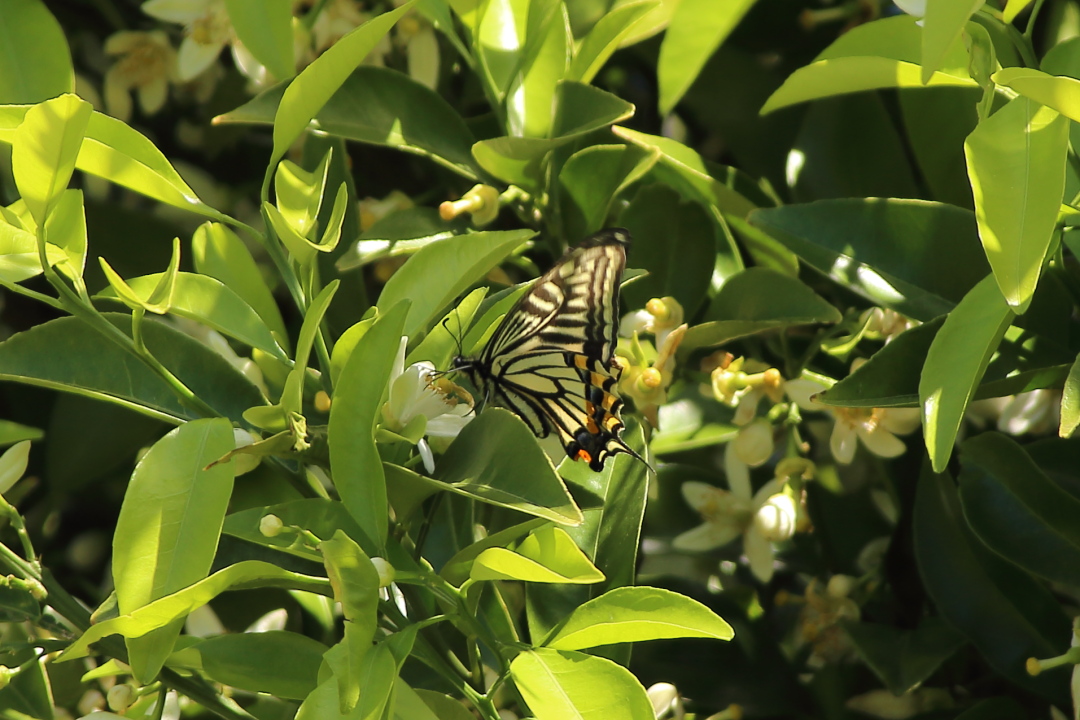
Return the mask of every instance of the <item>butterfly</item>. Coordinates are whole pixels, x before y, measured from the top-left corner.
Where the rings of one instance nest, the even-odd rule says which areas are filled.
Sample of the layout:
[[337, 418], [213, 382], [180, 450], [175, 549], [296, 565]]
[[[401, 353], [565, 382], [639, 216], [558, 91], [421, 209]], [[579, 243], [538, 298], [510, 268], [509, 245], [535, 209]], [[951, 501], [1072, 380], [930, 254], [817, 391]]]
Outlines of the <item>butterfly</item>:
[[536, 280], [503, 319], [477, 358], [454, 357], [453, 369], [465, 372], [484, 398], [515, 412], [540, 439], [556, 433], [570, 459], [586, 461], [593, 471], [602, 471], [606, 457], [621, 452], [642, 458], [619, 437], [624, 425], [619, 414], [623, 402], [616, 389], [621, 368], [611, 362], [616, 339], [619, 287], [630, 239], [628, 230], [610, 227], [593, 235], [571, 250], [548, 272]]

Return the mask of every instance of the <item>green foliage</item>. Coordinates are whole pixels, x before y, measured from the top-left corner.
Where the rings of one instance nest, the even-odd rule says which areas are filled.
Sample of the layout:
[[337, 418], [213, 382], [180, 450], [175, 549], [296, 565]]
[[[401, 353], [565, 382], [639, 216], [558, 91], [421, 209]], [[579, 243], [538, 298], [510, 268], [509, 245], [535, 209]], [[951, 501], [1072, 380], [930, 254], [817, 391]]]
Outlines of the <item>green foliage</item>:
[[[985, 719], [1075, 714], [1080, 686], [1063, 670], [1080, 660], [1069, 618], [1080, 615], [1080, 377], [1080, 162], [1080, 29], [1070, 2], [931, 0], [918, 19], [883, 1], [843, 4], [620, 0], [217, 1], [76, 4], [7, 0], [0, 25], [0, 439], [0, 717], [47, 718], [88, 713], [109, 686], [108, 709], [125, 717], [164, 716], [180, 696], [190, 717], [413, 720], [713, 717]], [[536, 277], [588, 235], [618, 225], [631, 233], [612, 369], [626, 422], [621, 439], [649, 461], [618, 453], [597, 473], [467, 384], [454, 358], [476, 356]], [[599, 422], [590, 400], [582, 431]]]

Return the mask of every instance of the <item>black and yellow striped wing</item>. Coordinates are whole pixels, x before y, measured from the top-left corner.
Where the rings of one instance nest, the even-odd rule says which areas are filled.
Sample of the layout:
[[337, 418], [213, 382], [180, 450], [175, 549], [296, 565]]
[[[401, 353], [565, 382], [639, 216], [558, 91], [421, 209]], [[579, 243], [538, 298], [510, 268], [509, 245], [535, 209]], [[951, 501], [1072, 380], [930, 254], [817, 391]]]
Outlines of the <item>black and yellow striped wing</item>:
[[570, 458], [585, 460], [593, 470], [600, 471], [607, 456], [622, 451], [638, 457], [621, 439], [621, 401], [616, 388], [620, 368], [611, 362], [616, 338], [619, 286], [625, 263], [629, 232], [615, 227], [599, 232], [568, 252], [551, 270], [537, 280], [505, 317], [477, 359], [455, 359], [455, 367], [468, 373], [485, 399], [514, 411], [541, 438], [555, 431]]

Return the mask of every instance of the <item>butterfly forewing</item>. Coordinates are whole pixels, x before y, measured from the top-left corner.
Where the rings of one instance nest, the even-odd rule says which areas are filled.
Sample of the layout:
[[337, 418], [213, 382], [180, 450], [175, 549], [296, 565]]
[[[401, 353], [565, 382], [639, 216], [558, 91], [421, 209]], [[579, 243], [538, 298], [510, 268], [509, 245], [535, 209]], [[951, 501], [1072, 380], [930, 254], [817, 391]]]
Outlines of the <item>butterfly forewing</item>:
[[619, 285], [630, 235], [623, 229], [609, 229], [594, 235], [569, 252], [553, 268], [534, 283], [503, 320], [478, 358], [471, 361], [456, 361], [456, 366], [469, 372], [484, 397], [515, 412], [537, 436], [544, 437], [555, 431], [570, 457], [587, 460], [594, 470], [600, 470], [607, 455], [623, 451], [637, 456], [618, 436], [623, 426], [619, 413], [622, 404], [616, 389], [618, 370], [610, 365], [616, 337]]

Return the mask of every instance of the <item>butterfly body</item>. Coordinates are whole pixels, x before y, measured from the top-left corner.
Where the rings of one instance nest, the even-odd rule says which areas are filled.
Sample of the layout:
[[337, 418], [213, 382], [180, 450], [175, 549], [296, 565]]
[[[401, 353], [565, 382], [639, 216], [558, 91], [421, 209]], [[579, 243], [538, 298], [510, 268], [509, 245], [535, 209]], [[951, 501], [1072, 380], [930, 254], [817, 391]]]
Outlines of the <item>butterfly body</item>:
[[477, 358], [454, 358], [454, 369], [467, 373], [484, 398], [516, 413], [539, 438], [556, 433], [570, 458], [587, 461], [594, 471], [602, 470], [606, 456], [620, 452], [640, 457], [620, 439], [622, 401], [616, 389], [620, 368], [611, 362], [615, 344], [619, 286], [630, 234], [620, 227], [601, 231], [568, 252], [551, 270], [537, 280], [507, 314]]

